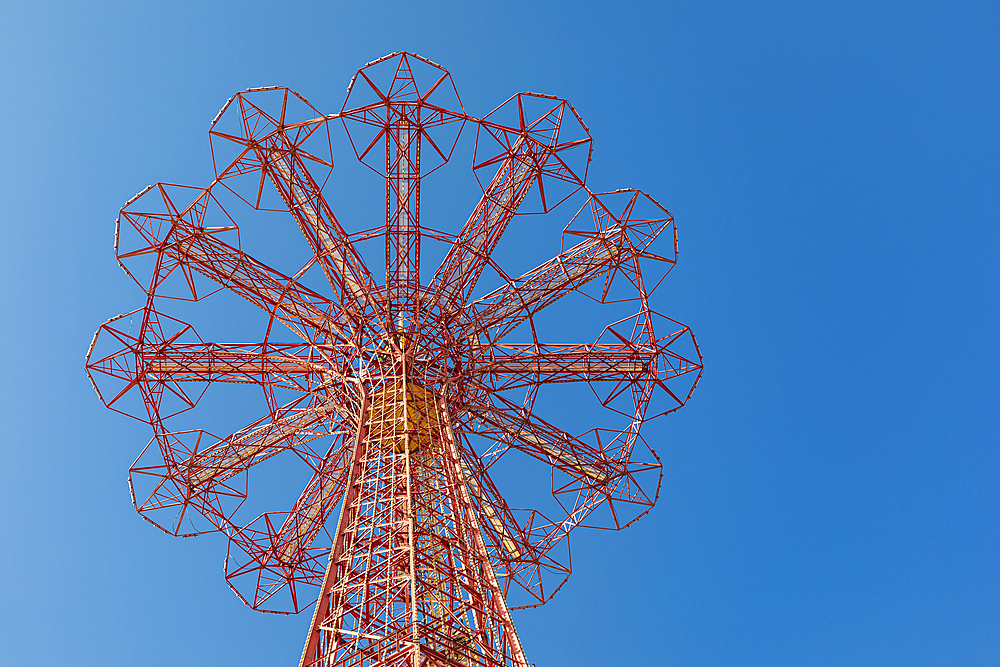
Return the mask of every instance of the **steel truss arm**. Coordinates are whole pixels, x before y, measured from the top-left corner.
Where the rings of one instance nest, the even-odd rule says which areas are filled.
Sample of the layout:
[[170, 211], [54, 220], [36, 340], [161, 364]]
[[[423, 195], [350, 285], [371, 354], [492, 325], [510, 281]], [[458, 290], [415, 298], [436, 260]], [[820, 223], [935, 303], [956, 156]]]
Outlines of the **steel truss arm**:
[[311, 385], [320, 384], [328, 369], [317, 364], [310, 345], [299, 343], [222, 344], [221, 343], [176, 343], [160, 346], [148, 345], [136, 351], [143, 372], [153, 380], [161, 382], [216, 382], [254, 384], [308, 391]]
[[343, 494], [346, 482], [345, 474], [353, 448], [350, 442], [337, 442], [306, 486], [277, 535], [273, 549], [282, 563], [293, 563], [301, 559], [302, 551], [310, 545]]
[[476, 426], [472, 431], [480, 436], [504, 443], [554, 467], [585, 485], [604, 490], [617, 478], [630, 472], [621, 462], [610, 458], [603, 452], [529, 413], [519, 406], [495, 393], [489, 399], [466, 406], [467, 420]]
[[295, 400], [212, 445], [202, 452], [197, 452], [185, 459], [177, 462], [178, 478], [194, 489], [204, 489], [215, 483], [224, 481], [281, 452], [340, 431], [342, 421], [350, 418], [346, 408], [335, 401], [317, 396], [313, 396], [306, 407], [299, 407], [304, 397]]
[[[433, 278], [431, 290], [440, 292], [440, 304], [447, 310], [459, 309], [466, 304], [496, 245], [537, 177], [535, 163], [543, 164], [549, 153], [522, 136], [505, 157], [492, 181]], [[488, 162], [479, 166], [488, 166]]]
[[370, 302], [375, 286], [372, 277], [324, 198], [317, 183], [283, 132], [278, 133], [285, 145], [261, 157], [262, 164], [313, 250], [345, 313], [361, 319], [376, 305]]
[[[674, 221], [662, 207], [663, 217], [632, 221], [633, 206], [628, 206], [620, 217], [613, 215], [597, 195], [592, 195], [573, 221], [589, 208], [597, 228], [588, 232], [567, 228], [565, 236], [579, 236], [585, 239], [544, 264], [513, 280], [465, 308], [465, 335], [485, 338], [493, 342], [498, 341], [542, 309], [597, 278], [606, 277], [602, 298], [606, 297], [611, 282], [620, 270], [643, 293], [639, 267], [641, 260], [663, 261], [671, 265], [676, 261], [648, 253], [648, 247]], [[637, 191], [625, 191], [632, 195], [633, 204], [641, 193]]]
[[167, 386], [193, 408], [194, 403], [177, 384], [182, 382], [207, 383], [216, 382], [250, 384], [277, 389], [309, 392], [322, 385], [331, 375], [328, 369], [313, 362], [309, 357], [311, 346], [304, 344], [223, 344], [212, 343], [143, 342], [110, 330], [123, 345], [122, 349], [99, 360], [88, 361], [87, 370], [125, 381], [126, 385], [108, 403], [113, 404], [123, 395], [140, 383], [152, 383]]
[[[568, 481], [557, 483], [554, 476], [552, 491], [566, 513], [561, 520], [542, 524], [537, 531], [541, 534], [538, 549], [549, 550], [601, 506], [608, 505], [614, 530], [625, 527], [644, 515], [655, 503], [659, 488], [653, 496], [640, 483], [637, 476], [652, 473], [662, 480], [662, 465], [652, 452], [655, 462], [632, 461], [632, 451], [638, 439], [636, 424], [620, 433], [607, 432], [606, 442], [602, 442], [601, 430], [593, 430], [599, 446], [595, 447], [552, 426], [498, 395], [493, 395], [490, 400], [497, 405], [484, 408], [474, 407], [469, 409], [461, 422], [470, 432], [495, 443], [482, 458], [486, 465], [490, 465], [510, 447], [547, 463], [568, 477]], [[638, 516], [633, 510], [621, 515], [620, 503], [640, 509]]]
[[[350, 420], [344, 416], [345, 410], [327, 397], [313, 394], [302, 396], [227, 437], [220, 439], [204, 431], [158, 432], [154, 440], [158, 445], [159, 460], [148, 447], [130, 470], [130, 481], [159, 480], [145, 501], [140, 502], [135, 498], [137, 487], [133, 486], [133, 498], [140, 515], [171, 534], [179, 534], [181, 522], [190, 509], [196, 510], [216, 528], [230, 534], [237, 529], [231, 518], [247, 496], [229, 481], [254, 466], [286, 450], [295, 450], [299, 457], [316, 468], [325, 458], [307, 443], [324, 437], [341, 435]], [[178, 513], [165, 526], [158, 517], [163, 517], [162, 509], [174, 507]], [[238, 504], [227, 509], [226, 498], [237, 498]]]
[[[297, 612], [313, 601], [299, 599], [298, 585], [314, 586], [319, 584], [327, 550], [314, 548], [312, 544], [322, 530], [329, 516], [343, 495], [346, 485], [346, 473], [353, 448], [346, 434], [341, 433], [337, 437], [293, 507], [280, 524], [273, 523], [271, 514], [263, 515], [248, 526], [234, 531], [231, 538], [230, 561], [232, 561], [234, 545], [245, 555], [243, 563], [227, 564], [226, 577], [243, 600], [256, 609], [262, 609], [282, 588], [287, 587], [293, 610]], [[249, 600], [238, 590], [243, 579], [248, 574], [257, 576], [250, 586], [254, 591]]]
[[594, 279], [606, 274], [621, 260], [626, 249], [621, 245], [624, 235], [612, 229], [605, 234], [589, 239], [571, 248], [553, 259], [478, 300], [467, 308], [468, 320], [466, 335], [481, 335], [496, 343], [522, 323], [547, 306]]
[[[422, 178], [449, 160], [466, 118], [449, 72], [437, 65], [414, 54], [397, 54], [368, 64], [358, 71], [348, 88], [348, 95], [340, 115], [358, 159], [384, 177], [386, 186], [385, 233], [386, 273], [385, 294], [387, 305], [388, 328], [416, 328], [421, 309], [417, 293], [420, 287], [420, 191]], [[374, 149], [381, 144], [384, 148], [384, 162], [380, 164], [378, 158], [380, 151]]]
[[660, 386], [682, 404], [682, 399], [674, 396], [664, 383], [681, 376], [702, 370], [700, 360], [692, 360], [671, 349], [677, 342], [686, 343], [685, 336], [690, 336], [689, 328], [683, 327], [650, 343], [623, 341], [616, 343], [569, 344], [498, 344], [491, 347], [479, 365], [469, 369], [464, 376], [480, 384], [485, 384], [492, 391], [498, 391], [568, 382], [612, 382], [622, 385], [651, 381]]
[[571, 573], [569, 566], [554, 559], [550, 552], [563, 536], [560, 525], [552, 522], [536, 511], [530, 511], [524, 526], [517, 520], [485, 468], [469, 448], [462, 448], [464, 455], [460, 456], [460, 472], [471, 501], [480, 519], [479, 524], [487, 544], [487, 548], [499, 576], [505, 578], [505, 596], [511, 584], [516, 584], [536, 600], [536, 604], [543, 604], [559, 587], [547, 592], [542, 577], [543, 571], [554, 572], [565, 578]]
[[490, 349], [490, 357], [468, 372], [468, 377], [482, 377], [491, 384], [491, 389], [497, 391], [549, 383], [636, 380], [642, 379], [651, 373], [658, 349], [646, 345], [610, 344], [497, 344]]
[[[213, 123], [210, 133], [211, 138], [232, 142], [242, 147], [241, 154], [219, 173], [218, 180], [223, 182], [230, 177], [260, 171], [260, 186], [253, 206], [260, 207], [264, 179], [270, 179], [305, 237], [346, 314], [364, 317], [374, 283], [366, 266], [351, 244], [346, 233], [322, 195], [322, 186], [313, 176], [306, 163], [310, 162], [332, 168], [332, 155], [327, 159], [308, 152], [304, 145], [321, 130], [327, 130], [326, 138], [329, 143], [328, 122], [337, 115], [323, 116], [300, 95], [286, 88], [277, 87], [236, 94], [227, 104]], [[274, 118], [250, 100], [249, 94], [267, 94], [278, 93], [282, 96], [280, 110]], [[239, 134], [226, 133], [217, 128], [219, 121], [231, 107], [234, 99], [239, 117]], [[315, 117], [293, 123], [287, 116], [289, 102], [298, 98]]]
[[[457, 310], [466, 305], [492, 253], [510, 221], [521, 205], [533, 185], [537, 183], [542, 209], [547, 210], [545, 182], [562, 181], [570, 183], [572, 192], [584, 185], [589, 154], [581, 172], [575, 174], [560, 155], [566, 151], [591, 143], [589, 132], [570, 104], [558, 98], [530, 93], [519, 93], [483, 119], [474, 121], [480, 126], [476, 144], [477, 157], [483, 147], [479, 141], [492, 137], [501, 148], [499, 154], [474, 163], [473, 171], [499, 166], [496, 172], [459, 236], [436, 273], [432, 285], [438, 292], [441, 305], [447, 311]], [[583, 132], [581, 137], [567, 140], [560, 136], [567, 110], [576, 118]], [[517, 127], [509, 127], [493, 122], [491, 117], [510, 106], [516, 106]], [[523, 104], [525, 100], [544, 103], [543, 112], [535, 116]]]
[[[342, 334], [340, 327], [331, 327], [331, 318], [338, 310], [332, 302], [217, 238], [213, 230], [201, 226], [200, 220], [211, 198], [211, 189], [207, 189], [184, 210], [170, 213], [171, 229], [163, 239], [147, 250], [119, 255], [123, 258], [143, 252], [154, 251], [159, 253], [161, 268], [165, 260], [188, 267], [226, 288], [274, 316], [307, 341], [313, 342], [310, 330], [328, 328]], [[142, 214], [131, 214], [124, 209], [121, 216], [130, 219], [139, 228], [142, 224]], [[155, 276], [149, 291], [153, 292], [168, 271], [163, 267]], [[175, 210], [161, 184], [160, 191], [171, 209]]]

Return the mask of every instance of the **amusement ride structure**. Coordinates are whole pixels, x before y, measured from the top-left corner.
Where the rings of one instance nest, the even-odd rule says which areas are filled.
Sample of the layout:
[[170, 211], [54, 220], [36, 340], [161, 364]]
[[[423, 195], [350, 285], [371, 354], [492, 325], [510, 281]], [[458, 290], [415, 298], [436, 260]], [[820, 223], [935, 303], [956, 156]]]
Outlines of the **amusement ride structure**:
[[[648, 299], [677, 259], [676, 229], [669, 211], [637, 189], [594, 195], [585, 183], [591, 152], [590, 132], [571, 105], [552, 96], [521, 92], [481, 119], [466, 113], [448, 71], [416, 54], [395, 53], [368, 64], [355, 74], [341, 112], [324, 115], [287, 87], [251, 89], [231, 98], [210, 126], [215, 179], [207, 188], [152, 184], [127, 203], [116, 220], [115, 249], [120, 265], [146, 293], [145, 305], [101, 325], [87, 354], [87, 370], [103, 403], [152, 425], [153, 438], [129, 472], [134, 504], [141, 515], [173, 536], [219, 531], [230, 540], [225, 575], [234, 591], [255, 610], [296, 613], [316, 601], [300, 665], [305, 666], [428, 665], [528, 667], [509, 609], [546, 602], [570, 574], [568, 535], [578, 525], [620, 529], [649, 511], [658, 498], [662, 464], [638, 433], [644, 422], [685, 404], [701, 375], [701, 356], [690, 329], [653, 311]], [[385, 218], [375, 228], [348, 233], [322, 194], [333, 165], [330, 126], [342, 123], [359, 160], [385, 177]], [[421, 179], [449, 160], [466, 125], [476, 130], [473, 170], [484, 192], [466, 222], [450, 232], [432, 229], [421, 220]], [[492, 256], [508, 225], [531, 206], [544, 214], [573, 196], [584, 202], [563, 231], [563, 248], [553, 259], [515, 278], [505, 273]], [[308, 260], [294, 272], [282, 273], [244, 252], [234, 205], [294, 220], [309, 246]], [[265, 415], [227, 436], [178, 426], [214, 382], [262, 388]], [[538, 313], [573, 292], [590, 296], [601, 308], [626, 305], [631, 312], [606, 326], [593, 343], [540, 342]], [[255, 306], [263, 337], [252, 343], [205, 342], [191, 325], [160, 311], [165, 303], [195, 314], [225, 290]], [[560, 383], [586, 383], [614, 426], [571, 434], [535, 415], [539, 396]], [[259, 513], [247, 522], [252, 468], [280, 454], [301, 466], [306, 484], [288, 511]], [[517, 470], [545, 465], [550, 508], [516, 508], [493, 480], [513, 453]], [[385, 283], [362, 260], [362, 249], [384, 244]], [[444, 260], [421, 278], [421, 244], [439, 243]], [[487, 271], [499, 286], [485, 293], [476, 286]]]

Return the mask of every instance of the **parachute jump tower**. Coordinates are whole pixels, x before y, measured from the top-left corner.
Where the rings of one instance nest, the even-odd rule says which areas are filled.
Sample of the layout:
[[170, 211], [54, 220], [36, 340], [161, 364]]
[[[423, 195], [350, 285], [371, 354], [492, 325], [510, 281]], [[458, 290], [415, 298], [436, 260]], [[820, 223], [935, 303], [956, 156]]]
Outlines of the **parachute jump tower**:
[[[690, 329], [652, 310], [649, 297], [678, 258], [673, 217], [651, 197], [635, 189], [595, 195], [585, 183], [592, 150], [590, 132], [570, 103], [552, 96], [521, 92], [481, 119], [466, 113], [448, 71], [415, 53], [395, 53], [365, 65], [352, 79], [342, 111], [324, 116], [294, 91], [280, 87], [252, 89], [232, 97], [210, 126], [215, 180], [204, 189], [156, 183], [125, 204], [116, 223], [115, 249], [120, 265], [145, 291], [145, 304], [100, 326], [87, 354], [87, 370], [103, 403], [152, 425], [153, 438], [129, 472], [133, 501], [139, 514], [173, 536], [220, 532], [230, 541], [224, 574], [233, 590], [253, 609], [295, 614], [315, 602], [301, 667], [428, 666], [529, 667], [509, 610], [546, 603], [571, 573], [567, 534], [581, 524], [620, 530], [649, 511], [658, 498], [662, 464], [638, 433], [643, 423], [685, 404], [701, 376], [702, 359]], [[385, 178], [385, 219], [374, 228], [348, 233], [322, 194], [333, 165], [330, 126], [342, 124], [358, 159]], [[466, 125], [476, 130], [473, 169], [484, 193], [466, 222], [450, 233], [425, 226], [420, 216], [422, 178], [448, 161]], [[516, 213], [547, 212], [573, 196], [584, 202], [564, 230], [562, 249], [554, 258], [517, 277], [510, 277], [492, 255]], [[237, 217], [261, 215], [273, 209], [295, 222], [309, 246], [308, 260], [294, 272], [282, 273], [244, 252]], [[160, 311], [167, 304], [195, 313], [223, 289], [257, 307], [263, 337], [252, 343], [206, 342], [191, 325]], [[627, 304], [632, 313], [607, 325], [593, 343], [540, 342], [538, 314], [573, 291], [592, 297], [602, 308]], [[224, 437], [182, 423], [217, 382], [260, 387], [267, 407], [262, 417]], [[536, 399], [557, 383], [587, 383], [615, 428], [598, 427], [573, 435], [535, 415]], [[288, 511], [259, 513], [248, 523], [251, 469], [280, 454], [302, 466], [305, 486]], [[521, 467], [542, 466], [551, 473], [550, 509], [514, 507], [494, 482], [490, 471], [513, 453]], [[421, 243], [440, 244], [444, 261], [421, 280]], [[384, 246], [385, 283], [365, 265], [361, 249]], [[475, 288], [486, 270], [500, 285], [483, 295]]]

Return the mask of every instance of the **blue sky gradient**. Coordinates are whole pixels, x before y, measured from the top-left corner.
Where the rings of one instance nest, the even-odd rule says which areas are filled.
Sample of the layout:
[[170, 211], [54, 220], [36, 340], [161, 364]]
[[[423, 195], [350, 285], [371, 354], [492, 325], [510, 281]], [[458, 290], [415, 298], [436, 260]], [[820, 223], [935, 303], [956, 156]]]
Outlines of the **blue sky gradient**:
[[[475, 3], [280, 3], [276, 2], [6, 3], [0, 6], [0, 191], [3, 380], [0, 396], [0, 663], [12, 665], [295, 665], [309, 618], [262, 615], [243, 606], [223, 580], [224, 539], [169, 539], [135, 515], [125, 474], [149, 437], [148, 428], [102, 408], [83, 372], [83, 358], [95, 328], [108, 317], [141, 305], [139, 292], [114, 262], [113, 219], [125, 199], [155, 180], [204, 185], [212, 181], [207, 126], [230, 94], [252, 86], [289, 85], [326, 113], [341, 109], [348, 80], [362, 64], [392, 51], [413, 50], [450, 69], [468, 112], [481, 116], [519, 90], [557, 94], [573, 103], [594, 134], [594, 157], [588, 181], [593, 189], [643, 188], [672, 210], [680, 235], [680, 262], [657, 294], [657, 309], [692, 326], [705, 354], [706, 373], [690, 404], [644, 431], [665, 464], [661, 500], [650, 515], [620, 534], [579, 531], [573, 541], [574, 576], [549, 605], [514, 614], [527, 654], [540, 667], [579, 665], [997, 665], [1000, 661], [998, 250], [1000, 11], [995, 3]], [[370, 227], [380, 207], [378, 178], [364, 173], [339, 139], [329, 199], [347, 228]], [[451, 164], [427, 182], [428, 204], [445, 226], [463, 222], [476, 199], [465, 138]], [[516, 233], [554, 255], [561, 225], [556, 218], [523, 224]], [[510, 243], [503, 257], [531, 265], [533, 245]], [[560, 426], [574, 430], [574, 410], [567, 403]], [[291, 225], [274, 236], [296, 241]]]

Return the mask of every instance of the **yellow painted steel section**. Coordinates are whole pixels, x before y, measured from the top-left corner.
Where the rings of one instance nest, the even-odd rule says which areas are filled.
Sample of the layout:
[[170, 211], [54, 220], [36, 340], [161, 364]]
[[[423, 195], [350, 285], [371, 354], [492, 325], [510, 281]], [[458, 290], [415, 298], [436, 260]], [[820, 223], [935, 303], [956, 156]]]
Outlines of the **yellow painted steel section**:
[[370, 423], [369, 440], [394, 440], [397, 453], [402, 453], [408, 441], [411, 454], [423, 447], [428, 448], [432, 447], [432, 434], [440, 433], [443, 426], [433, 391], [413, 382], [402, 380], [391, 385], [384, 386], [372, 393], [370, 404]]

